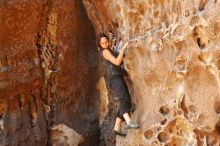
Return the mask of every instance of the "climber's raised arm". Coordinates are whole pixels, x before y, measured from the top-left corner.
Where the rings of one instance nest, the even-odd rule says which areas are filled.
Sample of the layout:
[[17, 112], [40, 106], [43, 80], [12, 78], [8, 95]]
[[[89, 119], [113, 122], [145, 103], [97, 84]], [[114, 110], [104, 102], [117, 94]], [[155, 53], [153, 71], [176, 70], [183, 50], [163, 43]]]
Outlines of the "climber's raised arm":
[[123, 57], [124, 52], [127, 47], [128, 43], [129, 42], [125, 43], [125, 44], [121, 49], [119, 54], [116, 59], [115, 57], [114, 57], [108, 49], [103, 50], [103, 54], [104, 58], [108, 60], [112, 63], [118, 66], [122, 63]]

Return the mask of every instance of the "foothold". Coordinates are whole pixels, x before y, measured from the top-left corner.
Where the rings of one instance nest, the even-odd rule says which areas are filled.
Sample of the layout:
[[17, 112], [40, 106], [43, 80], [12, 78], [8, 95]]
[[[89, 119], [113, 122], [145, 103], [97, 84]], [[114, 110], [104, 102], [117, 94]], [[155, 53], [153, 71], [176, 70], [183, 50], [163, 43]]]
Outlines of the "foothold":
[[205, 126], [204, 129], [208, 131], [212, 131], [212, 128], [209, 126]]
[[160, 109], [160, 113], [163, 115], [165, 115], [169, 114], [170, 110], [168, 106], [162, 106]]
[[186, 66], [187, 60], [182, 56], [184, 55], [179, 55], [181, 56], [177, 56], [175, 60], [175, 65], [178, 71], [185, 71], [186, 70]]
[[144, 134], [145, 138], [149, 140], [150, 139], [153, 137], [153, 131], [150, 129], [149, 129], [145, 131]]
[[173, 114], [174, 117], [177, 116], [177, 111], [174, 111]]
[[32, 128], [36, 127], [36, 119], [31, 119], [31, 126]]
[[202, 113], [203, 114], [199, 114], [198, 118], [198, 122], [201, 123], [202, 123], [207, 120], [207, 116], [206, 116]]
[[4, 113], [0, 113], [0, 119], [2, 119], [4, 115]]
[[199, 56], [199, 60], [204, 62], [205, 63], [210, 63], [212, 60], [212, 53], [208, 51], [202, 51], [200, 55]]
[[220, 22], [216, 22], [214, 25], [214, 31], [215, 35], [219, 35], [220, 33]]
[[25, 101], [24, 96], [25, 95], [20, 94], [19, 96], [18, 94], [18, 103], [20, 110], [21, 108], [21, 111], [24, 104], [24, 99]]
[[209, 0], [200, 0], [199, 7], [199, 11], [203, 11], [208, 1]]
[[199, 46], [200, 47], [204, 48], [205, 46], [205, 44], [202, 44], [201, 38], [197, 38], [197, 42]]
[[5, 100], [1, 99], [0, 100], [0, 119], [3, 118], [6, 112], [7, 108], [7, 104]]
[[45, 113], [47, 113], [51, 111], [50, 106], [46, 104], [43, 104], [43, 108]]
[[215, 129], [218, 133], [219, 135], [220, 133], [220, 121], [216, 123], [215, 128]]
[[159, 144], [158, 141], [154, 140], [156, 141], [151, 142], [155, 144]]
[[165, 125], [167, 121], [167, 119], [165, 119], [160, 123], [163, 125]]
[[160, 45], [157, 41], [153, 40], [150, 44], [149, 46], [149, 50], [152, 51], [158, 51], [160, 47]]
[[197, 15], [195, 16], [193, 16], [190, 22], [190, 25], [193, 26], [201, 25], [201, 24], [205, 26], [208, 26], [208, 22], [202, 17]]
[[215, 146], [218, 142], [218, 136], [216, 135], [208, 135], [206, 138], [206, 142], [207, 146]]
[[184, 113], [180, 110], [178, 110], [177, 113], [178, 115], [182, 115]]
[[180, 104], [180, 107], [184, 112], [185, 113], [187, 114], [188, 112], [187, 105], [186, 107], [185, 95], [184, 95], [182, 100]]
[[219, 71], [220, 69], [220, 56], [219, 54], [219, 59], [217, 61], [217, 65]]
[[2, 119], [0, 119], [0, 131], [4, 130], [4, 120]]
[[204, 145], [204, 143], [203, 139], [205, 138], [205, 134], [204, 131], [200, 130], [196, 128], [196, 129], [193, 130], [193, 131], [195, 134], [197, 140], [197, 144], [198, 146], [203, 145]]
[[214, 106], [215, 112], [218, 114], [220, 114], [220, 101], [219, 101], [215, 103]]
[[178, 79], [183, 79], [186, 75], [187, 74], [187, 70], [183, 70], [185, 71], [181, 71], [177, 72], [176, 77]]
[[194, 113], [196, 113], [196, 107], [194, 105], [190, 105], [189, 108], [189, 112]]
[[190, 14], [189, 10], [186, 10], [185, 13], [185, 17], [188, 17]]
[[157, 131], [161, 131], [162, 129], [162, 127], [160, 125], [157, 129]]
[[145, 15], [146, 10], [145, 9], [146, 7], [145, 2], [143, 2], [138, 5], [138, 9], [140, 13], [140, 15]]
[[200, 26], [196, 26], [194, 29], [194, 34], [196, 38], [198, 46], [201, 48], [199, 49], [203, 49], [207, 47], [208, 43], [208, 38], [206, 34], [205, 29], [204, 30], [203, 26], [199, 25]]
[[164, 142], [168, 141], [169, 139], [169, 135], [165, 132], [160, 132], [157, 138], [158, 138], [158, 139], [161, 143]]

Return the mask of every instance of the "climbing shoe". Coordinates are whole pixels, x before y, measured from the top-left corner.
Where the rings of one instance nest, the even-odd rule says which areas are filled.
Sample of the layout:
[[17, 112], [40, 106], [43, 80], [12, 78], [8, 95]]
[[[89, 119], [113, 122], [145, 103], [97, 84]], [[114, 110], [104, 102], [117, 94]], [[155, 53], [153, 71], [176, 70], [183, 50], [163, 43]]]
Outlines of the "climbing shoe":
[[113, 132], [116, 136], [117, 135], [124, 137], [128, 134], [122, 131], [119, 131], [113, 130]]
[[128, 124], [126, 124], [126, 128], [129, 129], [139, 129], [140, 127], [138, 124], [132, 121]]

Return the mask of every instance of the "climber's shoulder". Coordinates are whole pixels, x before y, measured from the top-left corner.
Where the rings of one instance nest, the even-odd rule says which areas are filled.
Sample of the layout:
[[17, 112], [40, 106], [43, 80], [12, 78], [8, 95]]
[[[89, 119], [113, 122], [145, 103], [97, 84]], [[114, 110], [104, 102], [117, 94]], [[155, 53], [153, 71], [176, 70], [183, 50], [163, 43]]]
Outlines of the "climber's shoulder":
[[113, 57], [113, 56], [110, 50], [108, 49], [104, 49], [102, 52], [103, 56], [105, 59], [109, 59], [109, 58]]

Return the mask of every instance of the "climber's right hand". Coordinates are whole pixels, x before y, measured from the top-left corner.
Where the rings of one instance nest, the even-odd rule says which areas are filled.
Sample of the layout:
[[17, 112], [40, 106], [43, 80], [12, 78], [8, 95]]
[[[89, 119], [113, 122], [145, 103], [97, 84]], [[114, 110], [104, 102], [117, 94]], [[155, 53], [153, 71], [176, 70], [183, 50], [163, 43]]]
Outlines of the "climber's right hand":
[[129, 43], [129, 42], [130, 41], [126, 42], [122, 48], [123, 51], [126, 50]]

